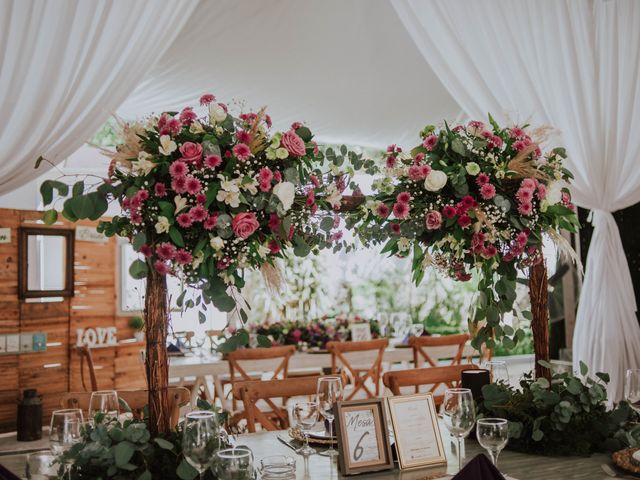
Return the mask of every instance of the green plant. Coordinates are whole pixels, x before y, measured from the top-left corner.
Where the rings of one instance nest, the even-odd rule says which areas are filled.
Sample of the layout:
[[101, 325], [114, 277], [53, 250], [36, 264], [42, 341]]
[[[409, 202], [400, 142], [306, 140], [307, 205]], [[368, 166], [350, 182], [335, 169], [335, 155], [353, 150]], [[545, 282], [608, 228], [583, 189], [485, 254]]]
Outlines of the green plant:
[[130, 328], [136, 331], [141, 331], [144, 327], [144, 322], [141, 316], [132, 316], [129, 321], [128, 324]]
[[[581, 375], [583, 379], [566, 372], [553, 375], [551, 382], [544, 378], [533, 379], [529, 373], [520, 382], [520, 389], [501, 383], [485, 385], [482, 390], [484, 400], [479, 406], [480, 415], [509, 419], [509, 442], [507, 448], [532, 454], [555, 455], [580, 455], [587, 456], [591, 453], [640, 446], [640, 426], [631, 422], [637, 416], [626, 402], [621, 402], [612, 409], [608, 409], [606, 386], [610, 375], [596, 372], [597, 379], [588, 378], [586, 365], [581, 362]], [[547, 362], [541, 362], [545, 368], [552, 368]]]

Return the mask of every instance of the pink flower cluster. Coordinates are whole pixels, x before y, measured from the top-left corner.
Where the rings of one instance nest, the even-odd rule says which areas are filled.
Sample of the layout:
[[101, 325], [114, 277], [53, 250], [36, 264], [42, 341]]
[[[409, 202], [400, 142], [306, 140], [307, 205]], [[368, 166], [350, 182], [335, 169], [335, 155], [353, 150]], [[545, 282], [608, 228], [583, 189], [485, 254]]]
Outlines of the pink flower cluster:
[[393, 212], [396, 218], [400, 220], [408, 219], [411, 208], [409, 204], [412, 195], [405, 191], [398, 194], [396, 198], [396, 201], [393, 206]]
[[518, 211], [521, 215], [528, 216], [532, 215], [533, 211], [533, 201], [535, 197], [540, 201], [544, 199], [546, 195], [546, 189], [545, 185], [540, 183], [536, 178], [526, 178], [523, 179], [517, 192], [516, 193], [516, 199], [518, 202]]

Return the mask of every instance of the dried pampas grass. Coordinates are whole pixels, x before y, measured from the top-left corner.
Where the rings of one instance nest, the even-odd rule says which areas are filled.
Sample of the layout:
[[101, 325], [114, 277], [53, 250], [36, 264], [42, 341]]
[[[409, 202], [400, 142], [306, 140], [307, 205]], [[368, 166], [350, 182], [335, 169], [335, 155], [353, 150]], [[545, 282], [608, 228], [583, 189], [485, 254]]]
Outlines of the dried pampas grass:
[[555, 230], [554, 229], [550, 229], [546, 232], [558, 249], [561, 260], [570, 261], [575, 264], [581, 277], [584, 273], [583, 265], [577, 253], [570, 244], [567, 239]]
[[281, 265], [274, 262], [274, 264], [266, 263], [263, 264], [260, 269], [263, 279], [268, 290], [271, 295], [279, 297], [284, 290], [285, 283]]

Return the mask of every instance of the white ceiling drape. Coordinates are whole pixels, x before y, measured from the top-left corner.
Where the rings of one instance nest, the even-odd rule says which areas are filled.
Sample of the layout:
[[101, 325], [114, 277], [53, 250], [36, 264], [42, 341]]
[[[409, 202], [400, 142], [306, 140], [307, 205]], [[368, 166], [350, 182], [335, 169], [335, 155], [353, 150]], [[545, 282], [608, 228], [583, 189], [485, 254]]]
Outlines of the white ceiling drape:
[[198, 2], [194, 0], [96, 0], [90, 1], [0, 0], [0, 111], [2, 115], [0, 128], [0, 193], [8, 192], [39, 176], [44, 169], [35, 171], [33, 167], [36, 158], [41, 155], [55, 163], [62, 161], [81, 146], [106, 120], [130, 93], [180, 32]]
[[575, 201], [581, 206], [594, 210], [594, 234], [589, 250], [573, 345], [574, 364], [582, 359], [593, 372], [603, 371], [611, 374], [610, 394], [616, 401], [622, 397], [625, 368], [640, 368], [640, 329], [637, 322], [634, 292], [618, 229], [611, 213], [640, 201], [640, 72], [640, 3], [633, 0], [602, 1], [592, 0], [577, 2], [566, 0], [517, 1], [487, 0], [480, 2], [441, 0], [426, 2], [411, 0], [393, 0], [393, 5], [424, 57], [465, 112], [474, 118], [483, 119], [488, 111], [503, 119], [530, 120], [536, 124], [548, 124], [559, 128], [570, 156], [568, 166], [576, 176], [572, 189]]

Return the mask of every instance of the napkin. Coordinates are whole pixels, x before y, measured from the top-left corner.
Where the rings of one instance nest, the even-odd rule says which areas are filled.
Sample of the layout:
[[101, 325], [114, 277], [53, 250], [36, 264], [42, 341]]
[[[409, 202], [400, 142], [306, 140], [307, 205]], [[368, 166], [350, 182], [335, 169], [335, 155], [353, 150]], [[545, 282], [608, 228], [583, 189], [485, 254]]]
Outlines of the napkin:
[[484, 454], [479, 454], [471, 460], [458, 474], [454, 476], [452, 480], [505, 480], [505, 478]]

